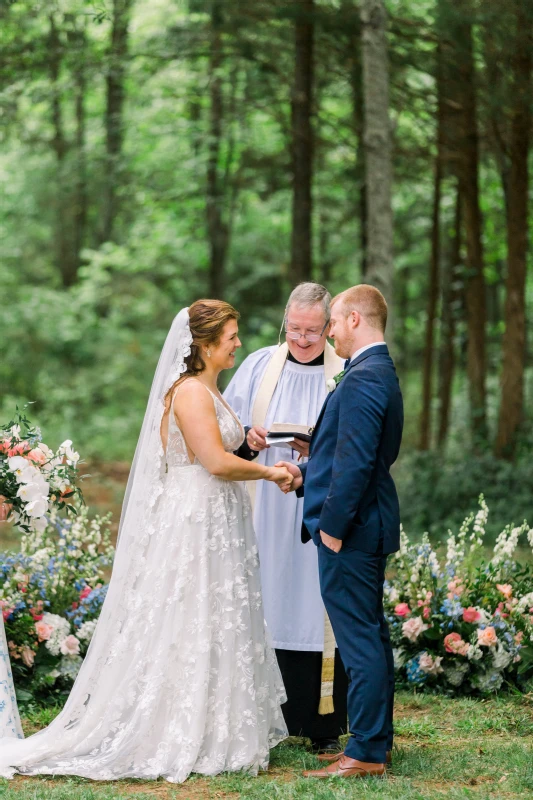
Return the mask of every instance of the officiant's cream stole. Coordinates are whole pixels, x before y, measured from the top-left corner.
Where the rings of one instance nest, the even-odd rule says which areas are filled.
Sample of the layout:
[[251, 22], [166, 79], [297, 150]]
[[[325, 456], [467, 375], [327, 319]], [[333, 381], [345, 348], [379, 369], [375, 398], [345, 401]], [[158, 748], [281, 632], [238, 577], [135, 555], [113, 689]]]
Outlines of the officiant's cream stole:
[[[252, 410], [252, 426], [264, 426], [269, 406], [289, 354], [288, 343], [283, 343], [274, 353], [267, 367], [257, 393]], [[333, 698], [333, 688], [336, 641], [328, 615], [324, 611], [324, 647], [322, 663], [321, 686], [321, 694], [318, 713], [322, 715], [333, 713], [334, 709]], [[336, 355], [334, 348], [327, 341], [324, 353], [324, 374], [325, 384], [344, 368], [344, 361]], [[247, 483], [253, 506], [255, 503], [256, 481]]]

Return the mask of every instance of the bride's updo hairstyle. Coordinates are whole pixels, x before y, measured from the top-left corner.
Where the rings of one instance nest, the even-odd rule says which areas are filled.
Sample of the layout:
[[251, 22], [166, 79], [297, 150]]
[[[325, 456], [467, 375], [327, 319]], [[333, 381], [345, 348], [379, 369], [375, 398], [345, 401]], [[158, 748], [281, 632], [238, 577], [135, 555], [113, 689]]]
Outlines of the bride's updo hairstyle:
[[189, 324], [193, 340], [191, 347], [191, 353], [185, 360], [187, 370], [184, 376], [197, 375], [204, 371], [206, 365], [204, 360], [203, 347], [219, 345], [225, 326], [229, 320], [238, 320], [240, 316], [239, 312], [228, 303], [220, 300], [200, 299], [192, 304], [189, 308]]

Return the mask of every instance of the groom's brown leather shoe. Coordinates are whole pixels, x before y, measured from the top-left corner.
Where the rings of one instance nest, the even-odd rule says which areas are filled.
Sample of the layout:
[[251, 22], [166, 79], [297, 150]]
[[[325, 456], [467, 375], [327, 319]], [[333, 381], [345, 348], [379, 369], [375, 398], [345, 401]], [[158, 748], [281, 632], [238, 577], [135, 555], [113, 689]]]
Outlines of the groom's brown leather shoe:
[[[320, 762], [327, 763], [333, 763], [339, 760], [344, 753], [344, 751], [340, 751], [340, 752], [332, 754], [319, 754], [317, 757]], [[392, 751], [388, 750], [386, 753], [386, 762], [389, 766], [392, 762]]]
[[319, 770], [309, 771], [304, 772], [303, 776], [307, 778], [327, 778], [331, 777], [354, 778], [381, 777], [385, 775], [385, 764], [379, 764], [359, 761], [342, 754], [340, 759]]

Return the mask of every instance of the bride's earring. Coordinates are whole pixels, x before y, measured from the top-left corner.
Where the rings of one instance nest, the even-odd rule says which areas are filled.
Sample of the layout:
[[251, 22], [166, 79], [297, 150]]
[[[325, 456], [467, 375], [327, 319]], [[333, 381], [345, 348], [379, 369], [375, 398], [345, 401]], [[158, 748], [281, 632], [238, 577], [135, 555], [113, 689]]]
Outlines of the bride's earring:
[[208, 348], [206, 351], [207, 356], [210, 358], [211, 356], [211, 350]]

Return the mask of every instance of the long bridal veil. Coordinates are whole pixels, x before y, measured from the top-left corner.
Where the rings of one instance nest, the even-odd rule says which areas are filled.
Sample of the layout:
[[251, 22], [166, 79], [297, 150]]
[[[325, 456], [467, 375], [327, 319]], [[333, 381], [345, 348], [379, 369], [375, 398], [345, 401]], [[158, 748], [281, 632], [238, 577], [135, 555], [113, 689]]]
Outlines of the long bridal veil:
[[[20, 772], [31, 771], [31, 764], [50, 762], [50, 769], [44, 768], [44, 772], [54, 773], [69, 772], [69, 764], [76, 764], [77, 774], [96, 772], [105, 779], [107, 763], [123, 748], [131, 751], [137, 716], [149, 713], [150, 687], [141, 669], [151, 654], [143, 652], [143, 628], [154, 624], [153, 612], [144, 606], [136, 585], [145, 568], [150, 540], [154, 532], [154, 508], [163, 490], [164, 454], [160, 433], [165, 397], [170, 387], [186, 370], [185, 358], [190, 354], [192, 341], [187, 307], [175, 317], [161, 354], [156, 371], [128, 482], [121, 516], [117, 549], [109, 588], [89, 650], [64, 708], [50, 726], [26, 740], [3, 739], [0, 754], [0, 775], [11, 778], [18, 764]], [[134, 695], [140, 698], [138, 704], [118, 700], [114, 692], [132, 662], [139, 663], [139, 673], [135, 677]]]

